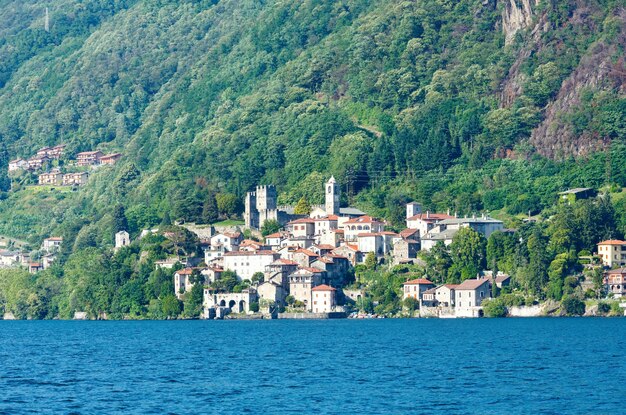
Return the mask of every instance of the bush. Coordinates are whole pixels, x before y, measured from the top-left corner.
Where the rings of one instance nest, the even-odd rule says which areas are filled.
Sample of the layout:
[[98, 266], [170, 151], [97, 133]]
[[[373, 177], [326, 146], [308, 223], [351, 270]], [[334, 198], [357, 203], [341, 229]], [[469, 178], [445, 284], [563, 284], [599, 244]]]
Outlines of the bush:
[[418, 300], [412, 297], [407, 297], [403, 302], [404, 307], [408, 310], [411, 311], [417, 310], [419, 308], [419, 304]]
[[494, 299], [490, 299], [483, 301], [482, 305], [485, 316], [495, 318], [505, 317], [508, 313], [507, 307], [505, 305], [503, 300], [499, 298]]
[[599, 302], [598, 305], [598, 313], [603, 314], [608, 314], [611, 310], [611, 305], [605, 302]]
[[561, 304], [563, 309], [568, 316], [582, 316], [585, 312], [585, 303], [577, 298], [573, 297], [568, 297], [563, 300]]
[[251, 303], [250, 304], [250, 311], [255, 313], [259, 311], [260, 307], [258, 302], [253, 302]]

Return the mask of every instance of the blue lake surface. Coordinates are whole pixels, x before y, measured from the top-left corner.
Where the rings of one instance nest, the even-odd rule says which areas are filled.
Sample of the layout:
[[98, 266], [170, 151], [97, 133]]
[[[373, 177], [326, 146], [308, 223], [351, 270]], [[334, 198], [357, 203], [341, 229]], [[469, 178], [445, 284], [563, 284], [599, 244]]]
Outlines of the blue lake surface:
[[124, 322], [0, 321], [0, 413], [153, 414], [171, 413], [180, 414], [210, 413], [395, 414], [626, 414], [626, 319], [555, 318], [551, 319], [385, 320], [268, 321], [198, 321]]

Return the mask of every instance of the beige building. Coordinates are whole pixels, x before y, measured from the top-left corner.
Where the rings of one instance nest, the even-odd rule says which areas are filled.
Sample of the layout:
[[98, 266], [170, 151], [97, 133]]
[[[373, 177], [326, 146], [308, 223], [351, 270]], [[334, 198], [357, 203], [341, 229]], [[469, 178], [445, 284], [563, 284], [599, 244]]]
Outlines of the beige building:
[[76, 172], [74, 173], [68, 173], [63, 175], [63, 179], [62, 184], [65, 186], [80, 186], [86, 184], [88, 179], [88, 172]]
[[47, 252], [48, 253], [55, 251], [59, 249], [63, 241], [63, 237], [52, 237], [44, 239], [44, 240], [42, 244], [42, 250]]
[[122, 153], [115, 153], [111, 154], [105, 155], [100, 158], [100, 163], [104, 165], [113, 165], [122, 157]]
[[407, 228], [412, 229], [416, 229], [421, 237], [425, 235], [432, 230], [437, 222], [447, 219], [453, 219], [454, 217], [448, 214], [434, 213], [427, 212], [424, 213], [420, 212], [412, 216], [406, 218], [406, 224]]
[[419, 301], [422, 297], [423, 292], [430, 289], [435, 287], [435, 284], [428, 280], [429, 279], [416, 279], [408, 281], [403, 284], [403, 300], [407, 298], [413, 298]]
[[320, 285], [315, 287], [311, 289], [312, 295], [312, 311], [315, 313], [326, 313], [334, 311], [336, 304], [336, 289], [330, 286], [326, 285]]
[[55, 186], [62, 185], [63, 181], [63, 175], [59, 169], [53, 169], [49, 172], [40, 174], [38, 180], [39, 185], [53, 185]]
[[286, 227], [291, 234], [294, 238], [312, 238], [315, 234], [316, 221], [314, 219], [306, 218], [302, 218], [289, 222]]
[[9, 162], [8, 169], [9, 172], [11, 172], [19, 170], [23, 170], [27, 169], [29, 165], [28, 161], [25, 160], [21, 158], [19, 158]]
[[598, 254], [601, 258], [603, 265], [610, 268], [626, 266], [626, 241], [618, 240], [606, 240], [598, 243]]
[[323, 271], [315, 268], [310, 268], [301, 268], [289, 276], [289, 288], [290, 294], [295, 300], [303, 302], [306, 310], [311, 311], [312, 309], [311, 294], [313, 288], [321, 284], [323, 275]]
[[177, 298], [181, 299], [184, 294], [192, 289], [194, 284], [190, 281], [194, 270], [191, 268], [187, 268], [176, 271], [174, 275], [174, 281], [175, 293]]
[[343, 226], [344, 232], [344, 239], [348, 242], [357, 242], [359, 234], [370, 233], [376, 233], [384, 231], [384, 223], [370, 216], [365, 215], [356, 218], [350, 219], [344, 222]]
[[245, 289], [240, 293], [216, 293], [206, 287], [204, 290], [204, 312], [205, 318], [209, 318], [211, 314], [211, 309], [218, 308], [228, 308], [231, 313], [250, 313], [250, 304], [258, 301], [258, 295], [255, 289]]
[[480, 316], [480, 307], [485, 299], [490, 298], [491, 292], [490, 287], [490, 283], [488, 279], [472, 279], [464, 281], [455, 288], [455, 307], [457, 316], [464, 317], [476, 317]]

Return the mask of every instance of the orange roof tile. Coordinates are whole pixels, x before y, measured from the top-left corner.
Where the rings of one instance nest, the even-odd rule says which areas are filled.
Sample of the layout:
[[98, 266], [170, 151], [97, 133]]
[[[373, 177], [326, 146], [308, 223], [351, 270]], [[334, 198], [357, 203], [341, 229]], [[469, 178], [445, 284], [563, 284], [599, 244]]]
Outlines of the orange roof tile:
[[434, 283], [427, 279], [422, 279], [416, 279], [405, 282], [404, 285], [434, 285]]
[[323, 284], [312, 288], [311, 292], [312, 291], [336, 291], [336, 289], [330, 286]]

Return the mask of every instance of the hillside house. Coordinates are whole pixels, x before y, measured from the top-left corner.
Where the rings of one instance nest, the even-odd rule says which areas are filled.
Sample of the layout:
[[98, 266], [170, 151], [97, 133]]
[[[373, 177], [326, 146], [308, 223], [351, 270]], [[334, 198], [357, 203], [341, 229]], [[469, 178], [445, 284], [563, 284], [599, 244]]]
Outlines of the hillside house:
[[296, 262], [302, 267], [310, 267], [312, 263], [318, 259], [319, 255], [312, 251], [307, 249], [299, 249], [292, 253], [292, 260]]
[[400, 239], [395, 242], [393, 248], [393, 255], [394, 263], [398, 264], [401, 263], [406, 263], [410, 260], [415, 259], [420, 249], [420, 243], [414, 240], [410, 239]]
[[612, 294], [614, 297], [619, 298], [626, 296], [626, 268], [620, 268], [606, 272], [604, 276], [604, 283], [607, 294]]
[[265, 267], [264, 277], [265, 275], [265, 281], [273, 282], [278, 284], [282, 286], [286, 292], [289, 288], [289, 276], [295, 272], [300, 265], [296, 262], [291, 260], [280, 258]]
[[44, 267], [42, 263], [36, 262], [30, 262], [28, 265], [28, 272], [32, 274], [34, 274], [43, 270], [44, 270]]
[[621, 267], [626, 266], [626, 241], [618, 240], [606, 240], [598, 243], [598, 254], [600, 257], [604, 266], [610, 268]]
[[39, 174], [38, 179], [38, 185], [47, 185], [58, 186], [62, 185], [63, 181], [63, 175], [59, 169], [53, 169], [49, 172]]
[[257, 291], [259, 298], [272, 302], [273, 302], [283, 305], [286, 295], [287, 297], [287, 293], [281, 284], [279, 284], [273, 281], [264, 282], [257, 287]]
[[184, 294], [192, 289], [194, 284], [190, 281], [195, 269], [189, 268], [185, 268], [180, 270], [179, 270], [174, 273], [174, 285], [175, 293], [178, 299], [182, 298]]
[[222, 246], [226, 252], [230, 252], [239, 250], [239, 246], [243, 241], [243, 236], [241, 232], [228, 232], [221, 234], [216, 234], [210, 238], [210, 242], [212, 247], [218, 247]]
[[48, 253], [57, 251], [60, 247], [62, 245], [63, 239], [62, 237], [49, 237], [51, 238], [47, 238], [43, 241], [41, 249], [46, 252]]
[[454, 219], [454, 216], [447, 214], [436, 213], [432, 213], [428, 212], [422, 213], [418, 213], [411, 217], [407, 217], [406, 221], [406, 225], [408, 229], [416, 229], [420, 238], [428, 233], [434, 228], [436, 223], [446, 219]]
[[345, 244], [333, 250], [332, 254], [348, 258], [352, 265], [356, 265], [362, 263], [363, 263], [365, 257], [364, 253], [359, 250], [357, 245]]
[[75, 172], [73, 173], [68, 173], [63, 175], [62, 185], [67, 186], [81, 186], [86, 184], [88, 180], [88, 176], [89, 176], [87, 172]]
[[29, 168], [29, 164], [27, 160], [20, 158], [16, 159], [9, 162], [8, 167], [8, 172], [12, 172], [20, 170], [25, 170]]
[[316, 223], [314, 219], [307, 218], [303, 218], [293, 221], [289, 222], [286, 226], [287, 229], [294, 238], [313, 238], [315, 234], [315, 225]]
[[103, 155], [100, 159], [100, 164], [105, 165], [114, 165], [122, 157], [122, 153], [111, 153], [113, 154]]
[[331, 312], [335, 309], [336, 303], [336, 289], [330, 286], [326, 285], [320, 285], [311, 289], [312, 295], [312, 311], [315, 313], [326, 313]]
[[76, 154], [77, 166], [94, 166], [100, 164], [100, 160], [103, 155], [102, 151], [97, 150], [95, 151], [89, 151]]
[[50, 158], [46, 156], [36, 156], [32, 157], [27, 160], [28, 166], [29, 169], [34, 170], [38, 170], [42, 169], [43, 166], [50, 162]]
[[570, 189], [559, 193], [559, 201], [567, 203], [573, 203], [578, 200], [582, 200], [591, 198], [597, 196], [597, 191], [592, 188], [576, 188]]

